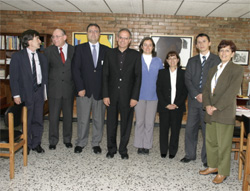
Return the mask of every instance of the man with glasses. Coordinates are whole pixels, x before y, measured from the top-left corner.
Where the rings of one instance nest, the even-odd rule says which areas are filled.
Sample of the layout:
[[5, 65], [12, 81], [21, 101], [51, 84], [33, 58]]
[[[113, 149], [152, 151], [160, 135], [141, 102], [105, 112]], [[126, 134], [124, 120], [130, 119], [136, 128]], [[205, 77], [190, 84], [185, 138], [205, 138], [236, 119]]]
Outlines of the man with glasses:
[[91, 143], [94, 154], [100, 154], [102, 151], [100, 145], [103, 133], [104, 120], [105, 112], [105, 106], [102, 101], [102, 72], [103, 66], [104, 56], [106, 52], [109, 48], [99, 43], [100, 33], [100, 28], [96, 23], [92, 23], [87, 26], [87, 34], [88, 42], [76, 46], [75, 53], [72, 64], [72, 72], [73, 78], [76, 88], [77, 96], [76, 100], [77, 104], [77, 135], [76, 146], [74, 152], [77, 153], [81, 153], [83, 148], [87, 145], [88, 141], [88, 137], [90, 124], [90, 114], [92, 114], [92, 141]]
[[74, 51], [74, 47], [66, 43], [67, 35], [63, 29], [55, 29], [52, 35], [52, 39], [53, 45], [45, 49], [45, 55], [47, 58], [49, 65], [49, 83], [48, 87], [49, 109], [49, 149], [54, 151], [59, 140], [59, 122], [61, 110], [63, 115], [63, 142], [67, 148], [72, 148], [71, 137], [72, 139], [72, 115], [73, 111], [74, 91], [74, 84], [72, 79], [71, 68], [71, 62], [73, 57]]
[[108, 152], [106, 156], [108, 158], [113, 158], [117, 151], [117, 145], [116, 141], [118, 120], [118, 115], [120, 112], [120, 139], [119, 152], [122, 159], [128, 159], [129, 157], [127, 150], [127, 143], [128, 145], [132, 125], [134, 108], [137, 103], [139, 96], [141, 81], [141, 57], [139, 52], [135, 50], [129, 48], [132, 38], [131, 33], [128, 29], [124, 28], [119, 31], [117, 38], [118, 47], [107, 52], [104, 63], [103, 74], [103, 101], [107, 108], [107, 140]]

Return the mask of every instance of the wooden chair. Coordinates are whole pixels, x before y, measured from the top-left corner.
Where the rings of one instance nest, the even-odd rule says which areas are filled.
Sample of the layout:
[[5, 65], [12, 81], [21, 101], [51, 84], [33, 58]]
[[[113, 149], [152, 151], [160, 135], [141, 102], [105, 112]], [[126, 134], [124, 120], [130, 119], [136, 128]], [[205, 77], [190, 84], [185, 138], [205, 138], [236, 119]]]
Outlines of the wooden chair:
[[[27, 166], [27, 113], [27, 107], [26, 107], [22, 105], [15, 105], [8, 108], [5, 113], [5, 123], [7, 124], [8, 128], [9, 129], [1, 129], [0, 132], [0, 148], [4, 148], [0, 151], [0, 156], [5, 157], [9, 157], [10, 159], [10, 179], [14, 179], [14, 172], [15, 156], [15, 152], [21, 148], [23, 147], [23, 162], [24, 166]], [[20, 126], [21, 122], [22, 124], [22, 130], [14, 130], [14, 127]]]
[[240, 154], [240, 159], [244, 164], [244, 173], [242, 189], [244, 191], [248, 191], [246, 190], [250, 191], [250, 132], [248, 135], [246, 150], [245, 153], [243, 150]]
[[[238, 160], [238, 158], [240, 150], [240, 134], [243, 129], [244, 131], [244, 124], [242, 121], [240, 127], [235, 126], [234, 128], [234, 132], [233, 136], [232, 143], [234, 143], [235, 146], [233, 147], [231, 151], [236, 153], [234, 155], [234, 160]], [[245, 144], [247, 140], [245, 137], [243, 141]]]
[[244, 163], [244, 159], [243, 161], [244, 156], [243, 155], [247, 149], [247, 145], [245, 144], [244, 143], [244, 136], [249, 134], [250, 128], [250, 118], [247, 117], [243, 115], [242, 117], [243, 121], [241, 123], [244, 128], [242, 128], [240, 138], [240, 149], [239, 166], [238, 179], [241, 180], [242, 174], [242, 167]]

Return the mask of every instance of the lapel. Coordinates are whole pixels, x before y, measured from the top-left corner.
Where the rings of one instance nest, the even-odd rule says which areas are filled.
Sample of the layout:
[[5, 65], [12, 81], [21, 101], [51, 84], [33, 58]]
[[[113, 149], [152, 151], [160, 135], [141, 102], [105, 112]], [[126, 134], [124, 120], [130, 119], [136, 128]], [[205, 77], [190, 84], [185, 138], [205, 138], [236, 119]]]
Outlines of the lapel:
[[[67, 61], [72, 59], [71, 58], [73, 54], [73, 49], [72, 46], [71, 46], [68, 43], [67, 60], [65, 61], [65, 64], [66, 64], [66, 62], [68, 63]], [[70, 63], [70, 62], [69, 63]]]
[[25, 50], [24, 48], [22, 54], [23, 60], [22, 58], [23, 62], [24, 68], [26, 68], [28, 74], [31, 80], [33, 77], [32, 76], [32, 72], [30, 60], [28, 54], [26, 47]]
[[[225, 86], [228, 80], [228, 76], [231, 72], [230, 70], [232, 64], [233, 64], [230, 60], [229, 62], [224, 69], [219, 77], [218, 82], [217, 80], [217, 84], [215, 88], [215, 95], [216, 93], [217, 92], [224, 89], [223, 87]], [[216, 67], [217, 69], [217, 66]]]
[[[58, 63], [63, 64], [59, 51], [57, 46], [53, 45], [53, 52], [54, 56], [53, 57], [57, 60], [59, 60], [55, 63]], [[66, 64], [66, 61], [65, 62]]]
[[[86, 46], [87, 55], [89, 55], [90, 62], [88, 63], [90, 63], [90, 67], [94, 69], [94, 63], [92, 55], [91, 48], [89, 42], [88, 43], [87, 41]], [[98, 65], [98, 62], [97, 63]]]
[[[103, 47], [100, 43], [99, 46], [99, 52], [97, 62], [97, 68], [101, 67], [102, 61], [101, 63], [101, 59], [103, 52]], [[92, 58], [92, 60], [93, 60], [93, 59]]]

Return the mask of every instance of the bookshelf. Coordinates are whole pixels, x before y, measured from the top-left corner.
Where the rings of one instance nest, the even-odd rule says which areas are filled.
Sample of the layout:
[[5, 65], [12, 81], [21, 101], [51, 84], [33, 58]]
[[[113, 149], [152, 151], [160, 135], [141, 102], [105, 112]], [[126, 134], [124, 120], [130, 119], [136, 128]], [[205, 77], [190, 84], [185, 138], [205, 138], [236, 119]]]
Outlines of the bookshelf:
[[[14, 104], [13, 100], [12, 100], [9, 81], [9, 67], [11, 59], [12, 54], [22, 49], [21, 42], [21, 33], [0, 33], [0, 89], [0, 110], [7, 108], [9, 106]], [[51, 35], [47, 34], [40, 34], [40, 39], [42, 43], [41, 42], [40, 52], [43, 52], [45, 48], [49, 46], [51, 43]]]

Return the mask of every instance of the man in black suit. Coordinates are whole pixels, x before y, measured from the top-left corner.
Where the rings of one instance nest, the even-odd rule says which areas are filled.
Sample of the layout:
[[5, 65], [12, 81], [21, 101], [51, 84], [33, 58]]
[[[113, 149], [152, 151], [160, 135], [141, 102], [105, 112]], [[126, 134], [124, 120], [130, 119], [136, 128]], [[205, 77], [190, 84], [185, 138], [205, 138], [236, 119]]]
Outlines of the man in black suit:
[[49, 149], [54, 151], [59, 140], [59, 121], [61, 110], [63, 114], [63, 142], [67, 148], [72, 148], [71, 137], [72, 139], [72, 116], [73, 112], [74, 90], [74, 84], [72, 79], [71, 68], [71, 62], [73, 57], [74, 51], [74, 47], [66, 43], [67, 37], [66, 32], [62, 29], [57, 29], [53, 31], [52, 37], [53, 45], [45, 49], [45, 55], [47, 58], [49, 66], [48, 96], [49, 104]]
[[196, 47], [199, 51], [199, 54], [189, 59], [186, 69], [185, 76], [185, 83], [188, 90], [188, 113], [187, 122], [185, 130], [185, 150], [186, 156], [180, 161], [186, 163], [196, 159], [196, 153], [198, 138], [198, 130], [201, 125], [203, 139], [203, 143], [201, 155], [202, 161], [204, 166], [207, 166], [206, 150], [205, 143], [205, 123], [204, 119], [205, 111], [202, 105], [202, 94], [203, 88], [206, 82], [207, 76], [209, 69], [216, 65], [220, 64], [220, 58], [216, 55], [209, 51], [211, 45], [210, 38], [207, 34], [202, 33], [197, 36], [195, 41]]
[[127, 153], [127, 143], [128, 145], [132, 125], [134, 108], [137, 103], [139, 96], [141, 81], [141, 57], [139, 53], [135, 50], [128, 48], [130, 44], [131, 40], [131, 32], [127, 29], [121, 29], [119, 32], [117, 37], [118, 47], [107, 52], [104, 63], [103, 74], [103, 99], [104, 103], [107, 107], [107, 140], [108, 152], [106, 156], [108, 158], [113, 158], [117, 151], [117, 145], [116, 140], [118, 120], [118, 113], [120, 113], [121, 120], [120, 123], [120, 139], [119, 152], [122, 159], [128, 159], [129, 157]]
[[47, 99], [46, 90], [48, 74], [47, 72], [48, 68], [48, 65], [46, 57], [36, 50], [40, 48], [41, 40], [40, 42], [39, 33], [34, 30], [26, 30], [22, 35], [22, 45], [24, 49], [13, 54], [11, 59], [10, 68], [10, 84], [12, 95], [14, 99], [15, 104], [21, 104], [23, 101], [27, 107], [28, 113], [28, 154], [31, 149], [39, 153], [43, 153], [45, 151], [41, 146], [41, 142], [43, 131], [43, 112], [44, 100]]
[[103, 45], [98, 42], [100, 37], [100, 27], [96, 24], [89, 24], [87, 28], [87, 32], [88, 42], [80, 45], [76, 46], [75, 50], [75, 54], [73, 58], [72, 65], [72, 74], [75, 85], [76, 86], [77, 96], [76, 100], [77, 104], [77, 135], [76, 146], [74, 152], [77, 153], [81, 153], [83, 148], [87, 145], [88, 141], [89, 128], [90, 118], [91, 110], [92, 112], [92, 125], [93, 129], [92, 134], [92, 143], [93, 152], [97, 154], [101, 153], [101, 148], [99, 145], [101, 141], [103, 132], [104, 121], [105, 113], [105, 106], [102, 101], [102, 70], [103, 66], [104, 56], [106, 52], [109, 48]]

